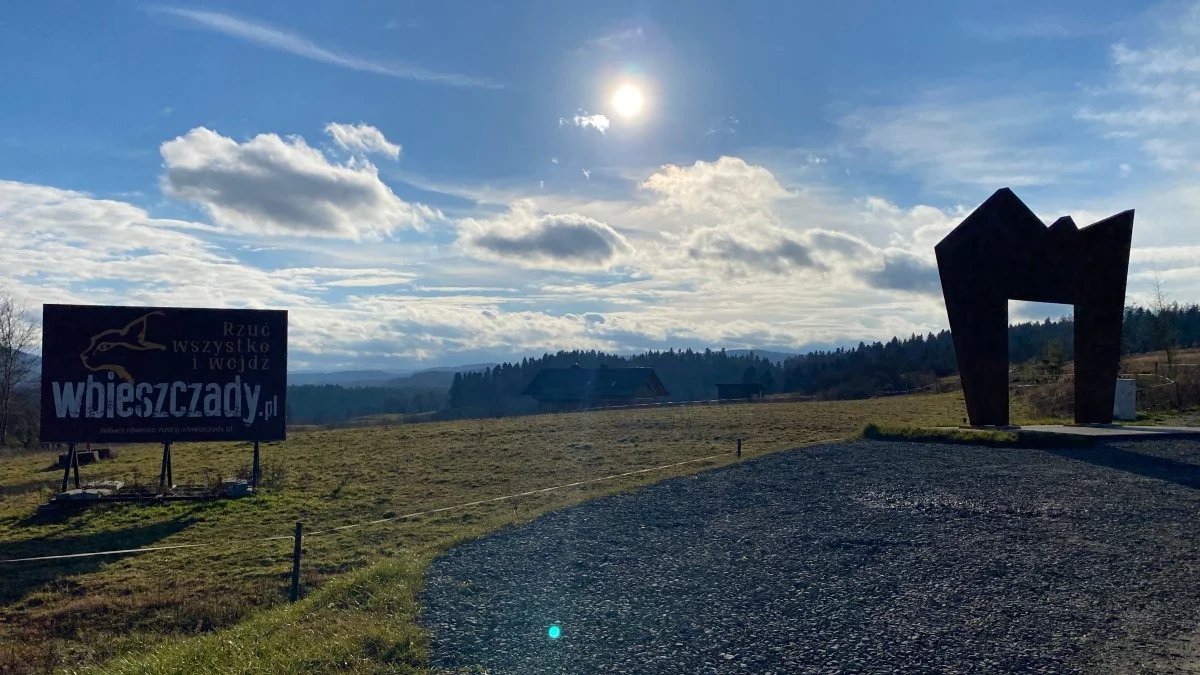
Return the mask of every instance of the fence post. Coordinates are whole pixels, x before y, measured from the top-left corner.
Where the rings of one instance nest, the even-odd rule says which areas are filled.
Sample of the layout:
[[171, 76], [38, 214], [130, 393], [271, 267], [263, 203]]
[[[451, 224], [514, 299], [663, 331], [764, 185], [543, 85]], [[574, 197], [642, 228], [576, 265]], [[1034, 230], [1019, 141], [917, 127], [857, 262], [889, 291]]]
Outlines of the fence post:
[[297, 522], [295, 530], [294, 541], [293, 563], [291, 581], [290, 600], [293, 604], [299, 600], [299, 586], [301, 555], [302, 536], [303, 522]]
[[736, 456], [740, 459], [742, 452], [742, 437], [739, 436], [737, 440], [737, 447]]
[[253, 448], [253, 462], [251, 482], [251, 486], [257, 490], [260, 477], [260, 442], [255, 440]]

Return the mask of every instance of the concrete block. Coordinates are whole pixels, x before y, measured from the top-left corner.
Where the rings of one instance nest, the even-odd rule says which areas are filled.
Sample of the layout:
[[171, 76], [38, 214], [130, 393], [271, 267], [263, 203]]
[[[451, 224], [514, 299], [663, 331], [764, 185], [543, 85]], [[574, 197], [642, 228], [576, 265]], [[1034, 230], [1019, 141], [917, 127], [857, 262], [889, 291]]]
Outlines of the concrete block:
[[245, 479], [227, 479], [222, 482], [223, 490], [226, 496], [235, 498], [249, 496], [253, 493], [253, 489]]
[[1132, 379], [1116, 379], [1113, 414], [1114, 418], [1120, 420], [1132, 420], [1136, 419], [1136, 381]]

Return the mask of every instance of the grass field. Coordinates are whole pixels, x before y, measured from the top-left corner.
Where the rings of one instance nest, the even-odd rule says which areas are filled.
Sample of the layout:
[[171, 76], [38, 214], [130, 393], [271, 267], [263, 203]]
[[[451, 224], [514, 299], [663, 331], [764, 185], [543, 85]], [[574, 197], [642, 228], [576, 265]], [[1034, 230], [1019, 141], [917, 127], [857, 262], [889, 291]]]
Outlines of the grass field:
[[[1125, 366], [1128, 373], [1155, 373], [1155, 362], [1165, 372], [1167, 365], [1167, 354], [1162, 351], [1132, 355], [1125, 358]], [[1177, 364], [1200, 364], [1200, 349], [1181, 349], [1174, 352], [1172, 360]]]
[[[62, 474], [45, 470], [56, 458], [49, 452], [0, 459], [0, 559], [195, 542], [218, 542], [214, 547], [48, 563], [0, 564], [0, 672], [100, 671], [117, 672], [424, 672], [425, 640], [413, 621], [423, 570], [435, 553], [459, 542], [591, 497], [734, 461], [736, 437], [744, 437], [744, 458], [853, 435], [870, 422], [953, 426], [965, 415], [960, 393], [838, 402], [747, 404], [610, 411], [293, 433], [287, 442], [264, 446], [264, 463], [274, 485], [250, 500], [152, 506], [116, 505], [51, 518], [34, 515]], [[228, 543], [291, 533], [297, 520], [313, 531], [718, 454], [719, 459], [558, 491], [306, 538], [302, 582], [307, 597], [298, 605], [285, 605], [292, 540], [235, 545]], [[247, 444], [190, 444], [175, 447], [175, 482], [200, 482], [234, 474], [251, 460]], [[155, 446], [129, 446], [114, 460], [84, 467], [84, 479], [156, 480], [161, 450]]]

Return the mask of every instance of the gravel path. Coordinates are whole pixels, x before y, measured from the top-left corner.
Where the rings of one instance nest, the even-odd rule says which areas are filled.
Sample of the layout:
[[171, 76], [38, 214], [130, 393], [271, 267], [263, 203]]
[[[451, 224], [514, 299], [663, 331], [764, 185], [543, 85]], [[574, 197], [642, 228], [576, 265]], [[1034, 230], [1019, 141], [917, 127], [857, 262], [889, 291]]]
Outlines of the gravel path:
[[[1183, 667], [1174, 640], [1193, 631], [1200, 616], [1200, 442], [1142, 440], [1071, 451], [1001, 450], [967, 446], [868, 442], [829, 445], [791, 451], [585, 503], [456, 548], [436, 560], [429, 572], [421, 620], [431, 633], [434, 667], [495, 674], [570, 673], [1065, 672], [1168, 672]], [[552, 623], [562, 628], [557, 641], [546, 636]]]

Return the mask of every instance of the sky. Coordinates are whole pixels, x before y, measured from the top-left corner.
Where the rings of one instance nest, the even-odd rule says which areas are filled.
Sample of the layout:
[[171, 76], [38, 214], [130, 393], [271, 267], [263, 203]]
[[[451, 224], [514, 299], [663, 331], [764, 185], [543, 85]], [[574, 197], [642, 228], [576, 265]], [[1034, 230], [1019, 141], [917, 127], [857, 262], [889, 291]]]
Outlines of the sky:
[[[1068, 213], [1082, 226], [1132, 207], [1136, 212], [1127, 302], [1145, 305], [1156, 277], [1172, 301], [1200, 302], [1200, 4], [1109, 2], [793, 2], [474, 2], [47, 2], [12, 4], [0, 17], [0, 289], [32, 307], [45, 303], [271, 308], [288, 310], [291, 370], [408, 369], [509, 359], [574, 348], [626, 353], [669, 348], [751, 348], [799, 351], [941, 330], [947, 325], [932, 247], [993, 191], [1010, 186], [1046, 223]], [[1070, 307], [1012, 304], [1012, 321], [1059, 316]]]

